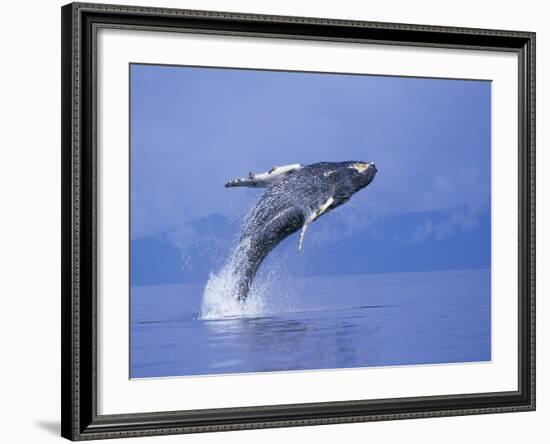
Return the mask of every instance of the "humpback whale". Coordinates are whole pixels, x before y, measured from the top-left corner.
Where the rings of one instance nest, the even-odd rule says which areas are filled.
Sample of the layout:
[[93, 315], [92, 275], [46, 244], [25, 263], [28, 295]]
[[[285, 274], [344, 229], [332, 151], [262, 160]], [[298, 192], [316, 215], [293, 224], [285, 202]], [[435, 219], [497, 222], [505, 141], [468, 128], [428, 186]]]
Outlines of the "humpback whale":
[[306, 231], [312, 222], [348, 201], [352, 195], [369, 185], [375, 177], [377, 170], [374, 162], [347, 161], [345, 162], [322, 162], [308, 165], [294, 164], [272, 168], [268, 172], [256, 174], [251, 173], [246, 177], [230, 181], [225, 184], [226, 188], [241, 187], [249, 187], [266, 188], [266, 190], [247, 215], [237, 246], [232, 256], [233, 268], [236, 272], [235, 294], [240, 302], [245, 302], [255, 275], [264, 258], [284, 239], [301, 229], [297, 250], [301, 252]]

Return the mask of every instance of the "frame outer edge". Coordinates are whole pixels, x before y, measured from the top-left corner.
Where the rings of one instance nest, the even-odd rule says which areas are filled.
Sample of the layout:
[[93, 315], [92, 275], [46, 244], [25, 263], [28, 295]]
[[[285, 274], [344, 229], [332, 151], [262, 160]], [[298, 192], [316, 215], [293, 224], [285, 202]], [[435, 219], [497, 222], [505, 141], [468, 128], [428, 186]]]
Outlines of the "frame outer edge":
[[70, 267], [70, 247], [72, 240], [68, 232], [71, 225], [70, 209], [72, 205], [70, 193], [71, 173], [72, 169], [70, 159], [71, 118], [70, 113], [72, 89], [66, 85], [70, 82], [71, 72], [70, 60], [71, 54], [70, 36], [72, 32], [71, 21], [67, 19], [67, 12], [68, 6], [63, 6], [61, 10], [61, 123], [61, 201], [62, 205], [61, 212], [61, 354], [61, 435], [68, 438], [72, 435], [70, 424], [73, 409], [72, 396], [72, 388], [70, 367], [72, 360], [69, 335], [71, 330], [71, 316], [72, 306], [70, 302], [70, 287], [72, 278], [67, 271]]
[[222, 19], [227, 20], [242, 20], [262, 22], [275, 22], [354, 27], [365, 27], [390, 30], [409, 30], [444, 33], [469, 34], [514, 37], [528, 39], [535, 33], [528, 31], [523, 31], [465, 27], [403, 23], [395, 23], [374, 21], [304, 16], [274, 15], [266, 14], [244, 13], [233, 11], [205, 10], [188, 9], [161, 7], [152, 7], [132, 5], [123, 5], [104, 3], [73, 2], [74, 8], [85, 10], [127, 14], [140, 14], [152, 16], [166, 16]]
[[530, 262], [530, 320], [530, 347], [531, 351], [530, 374], [531, 397], [530, 402], [532, 410], [536, 410], [536, 33], [532, 32], [530, 36], [529, 41], [530, 50], [528, 55], [528, 59], [530, 72], [529, 106], [530, 122], [530, 142], [529, 146], [530, 162], [529, 166], [530, 172]]
[[81, 439], [80, 395], [80, 245], [80, 101], [79, 8], [78, 4], [69, 4], [61, 7], [62, 37], [62, 58], [61, 62], [62, 82], [61, 88], [62, 98], [62, 138], [62, 265], [62, 387], [61, 436], [71, 440]]

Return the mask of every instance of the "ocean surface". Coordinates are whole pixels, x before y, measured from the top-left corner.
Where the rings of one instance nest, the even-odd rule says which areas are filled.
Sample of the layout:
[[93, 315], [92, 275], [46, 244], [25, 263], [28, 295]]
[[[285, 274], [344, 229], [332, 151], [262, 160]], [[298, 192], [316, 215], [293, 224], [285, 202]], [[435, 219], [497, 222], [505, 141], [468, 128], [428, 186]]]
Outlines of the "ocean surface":
[[205, 284], [192, 284], [132, 287], [130, 310], [130, 378], [136, 378], [344, 368], [491, 361], [491, 314], [490, 269], [399, 273], [301, 277], [272, 282], [250, 297], [254, 310], [236, 315], [219, 314], [203, 320], [201, 312]]

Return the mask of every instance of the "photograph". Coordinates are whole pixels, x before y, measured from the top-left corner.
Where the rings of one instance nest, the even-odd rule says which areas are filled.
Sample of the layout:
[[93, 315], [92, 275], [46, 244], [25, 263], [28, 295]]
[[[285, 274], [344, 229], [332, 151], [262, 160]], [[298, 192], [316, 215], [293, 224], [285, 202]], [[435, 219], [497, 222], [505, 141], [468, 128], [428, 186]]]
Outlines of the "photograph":
[[130, 177], [129, 252], [129, 375], [130, 379], [192, 377], [269, 372], [324, 371], [375, 367], [492, 362], [491, 332], [491, 168], [492, 80], [478, 79], [391, 76], [338, 72], [293, 71], [229, 67], [129, 63], [129, 164]]

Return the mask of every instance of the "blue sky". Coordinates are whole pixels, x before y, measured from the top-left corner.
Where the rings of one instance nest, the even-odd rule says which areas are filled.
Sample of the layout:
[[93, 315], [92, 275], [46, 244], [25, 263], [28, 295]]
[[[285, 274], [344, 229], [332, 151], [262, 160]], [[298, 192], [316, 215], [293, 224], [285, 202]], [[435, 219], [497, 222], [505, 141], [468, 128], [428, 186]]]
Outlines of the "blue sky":
[[[342, 270], [364, 259], [353, 249], [346, 250], [346, 243], [376, 238], [381, 249], [390, 244], [395, 248], [396, 261], [389, 257], [381, 271], [402, 270], [398, 258], [415, 251], [417, 263], [448, 263], [437, 258], [454, 245], [462, 251], [459, 263], [449, 262], [447, 267], [469, 268], [488, 267], [490, 263], [490, 226], [491, 82], [477, 81], [182, 67], [133, 64], [131, 68], [131, 228], [133, 268], [132, 281], [138, 283], [140, 270], [159, 270], [149, 283], [163, 283], [163, 270], [171, 269], [183, 279], [201, 279], [224, 258], [246, 212], [263, 191], [252, 189], [224, 189], [225, 181], [254, 172], [266, 171], [274, 165], [352, 160], [375, 161], [378, 169], [376, 180], [346, 204], [313, 224], [308, 231], [304, 245], [311, 255], [301, 261], [311, 264], [311, 272], [318, 270], [313, 255], [331, 245], [340, 245]], [[281, 246], [281, 250], [295, 248], [293, 237]]]

